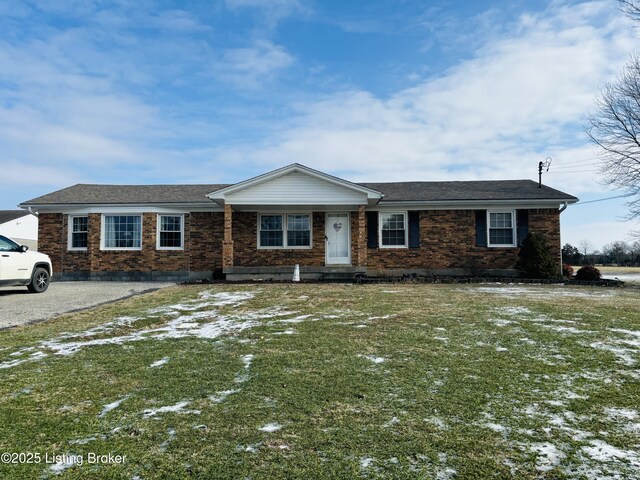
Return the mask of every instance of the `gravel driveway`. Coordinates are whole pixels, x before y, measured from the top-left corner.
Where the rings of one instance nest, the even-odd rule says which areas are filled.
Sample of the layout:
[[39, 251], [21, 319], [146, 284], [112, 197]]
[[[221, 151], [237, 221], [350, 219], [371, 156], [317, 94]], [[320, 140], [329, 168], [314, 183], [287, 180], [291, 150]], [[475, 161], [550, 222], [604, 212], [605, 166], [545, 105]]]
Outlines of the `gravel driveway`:
[[175, 284], [171, 283], [147, 282], [107, 282], [83, 281], [81, 282], [52, 282], [45, 293], [39, 294], [32, 294], [24, 287], [0, 287], [0, 329], [48, 319], [69, 312], [85, 309], [131, 296], [163, 288]]

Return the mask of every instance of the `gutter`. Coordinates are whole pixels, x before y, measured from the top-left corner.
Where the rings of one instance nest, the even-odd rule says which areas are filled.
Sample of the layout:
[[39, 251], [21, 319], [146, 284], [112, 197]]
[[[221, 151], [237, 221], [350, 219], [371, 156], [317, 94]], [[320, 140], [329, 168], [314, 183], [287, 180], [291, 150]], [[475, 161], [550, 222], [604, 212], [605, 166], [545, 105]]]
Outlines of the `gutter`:
[[568, 206], [568, 202], [565, 201], [563, 206], [560, 208], [559, 213], [562, 213]]

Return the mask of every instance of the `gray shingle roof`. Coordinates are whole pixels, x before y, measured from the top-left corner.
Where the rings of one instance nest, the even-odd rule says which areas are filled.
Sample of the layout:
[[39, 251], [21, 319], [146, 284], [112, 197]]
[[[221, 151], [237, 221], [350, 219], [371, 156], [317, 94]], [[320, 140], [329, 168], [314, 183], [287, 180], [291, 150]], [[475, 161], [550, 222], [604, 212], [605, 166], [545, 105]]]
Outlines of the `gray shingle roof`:
[[24, 210], [0, 210], [0, 224], [4, 223], [23, 217], [27, 215], [31, 215], [30, 213]]
[[431, 182], [402, 182], [380, 183], [360, 183], [362, 186], [383, 192], [385, 201], [457, 201], [480, 200], [543, 200], [547, 199], [577, 201], [576, 197], [543, 185], [542, 188], [538, 188], [538, 183], [531, 180], [500, 180], [496, 181], [453, 181]]
[[22, 203], [22, 205], [88, 204], [131, 204], [212, 203], [206, 196], [207, 194], [227, 186], [222, 184], [174, 185], [114, 185], [78, 184]]
[[[574, 201], [578, 198], [546, 186], [539, 188], [536, 182], [529, 180], [503, 180], [499, 181], [468, 181], [359, 183], [359, 185], [384, 193], [383, 202], [396, 201], [457, 201], [480, 200], [559, 200]], [[112, 185], [79, 184], [21, 203], [25, 206], [36, 205], [53, 205], [64, 204], [69, 205], [92, 204], [170, 204], [193, 203], [213, 203], [205, 195], [230, 185], [224, 184], [177, 185]]]

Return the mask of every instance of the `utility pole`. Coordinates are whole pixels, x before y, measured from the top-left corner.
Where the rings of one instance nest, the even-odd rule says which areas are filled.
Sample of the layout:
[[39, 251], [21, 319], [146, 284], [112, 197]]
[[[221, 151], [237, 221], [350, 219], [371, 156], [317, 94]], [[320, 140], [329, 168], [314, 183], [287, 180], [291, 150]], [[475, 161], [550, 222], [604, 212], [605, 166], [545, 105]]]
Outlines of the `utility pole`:
[[543, 187], [542, 186], [542, 177], [543, 169], [547, 169], [544, 171], [548, 172], [552, 161], [552, 157], [547, 157], [545, 161], [540, 161], [538, 166], [539, 184], [539, 188]]

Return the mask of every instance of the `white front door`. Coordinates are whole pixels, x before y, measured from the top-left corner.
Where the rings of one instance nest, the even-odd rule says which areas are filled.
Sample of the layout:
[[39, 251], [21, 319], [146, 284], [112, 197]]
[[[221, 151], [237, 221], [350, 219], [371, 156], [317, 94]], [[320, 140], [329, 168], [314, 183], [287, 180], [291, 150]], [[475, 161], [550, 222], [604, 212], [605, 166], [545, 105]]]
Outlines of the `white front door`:
[[325, 233], [326, 243], [326, 264], [351, 264], [351, 245], [350, 222], [350, 213], [326, 213]]

